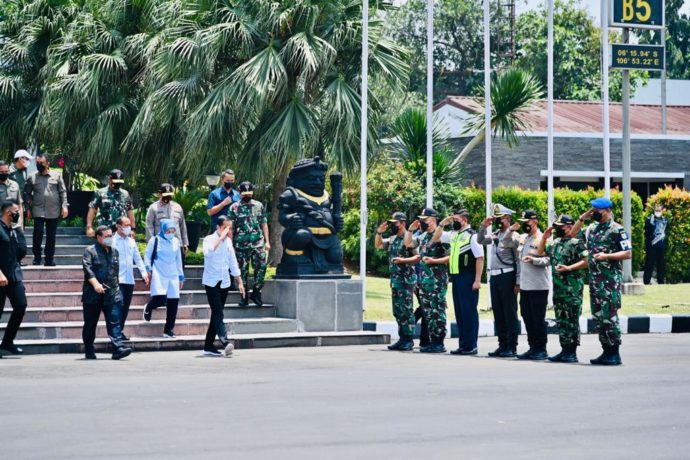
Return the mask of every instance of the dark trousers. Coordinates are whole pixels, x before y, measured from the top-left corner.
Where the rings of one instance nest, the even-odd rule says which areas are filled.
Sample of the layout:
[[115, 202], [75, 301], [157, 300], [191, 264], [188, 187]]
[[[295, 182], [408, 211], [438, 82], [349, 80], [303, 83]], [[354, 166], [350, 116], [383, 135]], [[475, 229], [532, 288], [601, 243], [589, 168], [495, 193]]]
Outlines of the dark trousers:
[[520, 303], [521, 315], [525, 324], [528, 337], [529, 348], [538, 351], [546, 351], [547, 339], [547, 329], [545, 319], [549, 290], [532, 290], [524, 291], [520, 291]]
[[100, 296], [98, 303], [87, 303], [83, 304], [84, 324], [82, 332], [82, 337], [86, 352], [94, 352], [94, 343], [96, 336], [96, 330], [98, 321], [102, 311], [106, 321], [107, 333], [115, 349], [122, 347], [121, 338], [122, 330], [121, 332], [119, 312], [121, 307], [119, 302], [112, 304], [106, 304], [104, 301], [104, 296]]
[[11, 282], [6, 286], [0, 288], [0, 318], [4, 310], [6, 299], [9, 299], [13, 309], [8, 322], [2, 342], [3, 345], [9, 345], [13, 343], [24, 316], [27, 306], [27, 301], [25, 292], [25, 288], [22, 282]]
[[134, 285], [124, 284], [119, 284], [119, 286], [122, 298], [122, 302], [120, 311], [119, 315], [120, 319], [121, 330], [124, 331], [125, 324], [128, 314], [133, 296], [134, 289]]
[[172, 332], [174, 329], [179, 302], [179, 299], [168, 299], [164, 294], [159, 296], [152, 296], [146, 307], [148, 309], [152, 311], [159, 307], [166, 306], [166, 321], [164, 329], [164, 333]]
[[460, 349], [468, 351], [474, 350], [477, 346], [477, 342], [479, 327], [479, 315], [477, 310], [479, 297], [479, 291], [471, 289], [475, 278], [475, 271], [466, 271], [459, 274], [451, 275], [453, 302], [459, 336], [459, 345]]
[[46, 261], [51, 262], [53, 261], [55, 253], [56, 235], [57, 231], [58, 219], [34, 218], [34, 222], [33, 239], [32, 243], [34, 259], [40, 261], [42, 258], [42, 242], [45, 228], [46, 240], [45, 248], [44, 252]]
[[655, 266], [656, 267], [658, 284], [665, 284], [665, 245], [661, 244], [658, 244], [654, 246], [648, 246], [646, 252], [646, 257], [644, 271], [644, 276], [643, 278], [644, 284], [650, 284]]
[[499, 347], [506, 349], [516, 350], [520, 331], [520, 325], [517, 315], [517, 297], [514, 292], [516, 280], [516, 274], [513, 270], [512, 272], [496, 275], [492, 275], [490, 279], [490, 293], [494, 318], [494, 322], [495, 332], [498, 337]]
[[205, 286], [208, 302], [211, 309], [211, 314], [210, 321], [206, 336], [204, 350], [210, 350], [214, 349], [214, 344], [216, 335], [224, 347], [228, 343], [227, 338], [227, 331], [224, 322], [224, 309], [228, 294], [230, 288], [221, 288], [220, 281], [215, 287]]

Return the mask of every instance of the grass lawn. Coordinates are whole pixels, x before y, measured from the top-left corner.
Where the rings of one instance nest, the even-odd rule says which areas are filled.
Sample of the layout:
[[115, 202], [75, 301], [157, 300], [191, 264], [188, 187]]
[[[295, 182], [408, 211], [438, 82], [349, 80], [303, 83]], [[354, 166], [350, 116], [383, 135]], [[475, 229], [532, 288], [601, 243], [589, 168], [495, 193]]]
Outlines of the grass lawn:
[[[640, 296], [623, 296], [623, 306], [619, 314], [629, 316], [648, 314], [690, 314], [690, 284], [679, 284], [675, 285], [654, 285], [646, 286], [645, 294]], [[367, 277], [366, 282], [367, 299], [364, 317], [366, 321], [394, 321], [391, 311], [391, 301], [389, 283], [388, 278]], [[479, 307], [481, 319], [492, 319], [491, 313], [488, 309], [488, 287], [484, 284], [480, 292]], [[589, 296], [588, 287], [585, 285], [583, 307], [583, 316], [590, 316], [589, 307]], [[455, 319], [451, 291], [450, 283], [447, 297], [448, 301], [448, 315], [449, 319]], [[547, 317], [553, 317], [553, 310], [547, 311]], [[415, 309], [417, 303], [415, 299]]]

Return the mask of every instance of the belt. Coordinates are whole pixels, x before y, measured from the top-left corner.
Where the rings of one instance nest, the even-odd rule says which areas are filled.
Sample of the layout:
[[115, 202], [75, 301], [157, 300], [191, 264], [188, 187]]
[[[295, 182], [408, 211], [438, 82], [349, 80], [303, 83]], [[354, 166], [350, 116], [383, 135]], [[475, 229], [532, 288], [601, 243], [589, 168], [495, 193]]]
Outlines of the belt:
[[308, 227], [312, 234], [317, 235], [328, 235], [332, 234], [332, 232], [329, 228], [325, 227]]
[[512, 268], [506, 268], [504, 269], [491, 269], [489, 274], [493, 276], [498, 275], [512, 272], [516, 269]]

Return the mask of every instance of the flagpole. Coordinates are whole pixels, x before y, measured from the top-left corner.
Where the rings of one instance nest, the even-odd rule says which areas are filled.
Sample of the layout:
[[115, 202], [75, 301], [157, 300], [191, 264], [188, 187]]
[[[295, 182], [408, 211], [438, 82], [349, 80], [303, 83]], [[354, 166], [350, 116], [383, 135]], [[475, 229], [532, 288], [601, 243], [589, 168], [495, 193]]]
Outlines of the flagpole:
[[551, 226], [555, 218], [554, 187], [554, 112], [553, 96], [554, 78], [554, 38], [553, 34], [554, 30], [554, 0], [547, 0], [548, 4], [548, 16], [547, 59], [548, 63], [547, 76], [547, 167], [548, 173], [547, 182], [548, 198], [547, 202], [548, 222], [549, 226]]
[[369, 0], [363, 0], [362, 25], [362, 63], [361, 104], [361, 123], [360, 172], [360, 271], [362, 307], [366, 308], [366, 254], [368, 207], [367, 198], [367, 169], [368, 147], [368, 67], [369, 51], [368, 46], [369, 30], [368, 26], [369, 18]]
[[[491, 137], [492, 133], [491, 122], [491, 95], [490, 91], [491, 79], [491, 63], [490, 40], [490, 0], [483, 0], [483, 5], [484, 9], [483, 16], [484, 42], [484, 76], [485, 128], [485, 178], [486, 216], [492, 215], [492, 188]], [[486, 266], [487, 274], [487, 281], [490, 287], [491, 279], [488, 268], [491, 266], [492, 250], [487, 251], [487, 262]], [[492, 308], [491, 297], [489, 296], [488, 301], [490, 309]], [[491, 231], [490, 227], [487, 232]]]
[[426, 140], [426, 207], [433, 207], [433, 79], [433, 75], [434, 63], [433, 59], [434, 45], [434, 28], [433, 24], [434, 12], [434, 0], [427, 0], [427, 112], [426, 117], [427, 133]]
[[602, 57], [601, 61], [602, 87], [601, 89], [603, 106], [602, 113], [603, 120], [602, 125], [604, 172], [604, 185], [605, 195], [608, 199], [610, 195], [611, 174], [610, 173], [610, 148], [609, 133], [610, 129], [609, 106], [609, 73], [608, 69], [609, 65], [608, 34], [608, 2], [605, 0], [601, 0], [601, 37]]

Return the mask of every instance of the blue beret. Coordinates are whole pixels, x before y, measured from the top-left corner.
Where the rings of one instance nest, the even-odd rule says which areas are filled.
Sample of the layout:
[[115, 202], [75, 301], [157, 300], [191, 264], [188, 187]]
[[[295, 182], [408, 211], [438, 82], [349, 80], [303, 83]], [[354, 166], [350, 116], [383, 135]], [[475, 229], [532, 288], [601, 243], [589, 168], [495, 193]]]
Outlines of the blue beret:
[[613, 207], [613, 204], [611, 200], [607, 198], [603, 197], [595, 199], [594, 199], [590, 201], [591, 206], [596, 209], [608, 209]]

